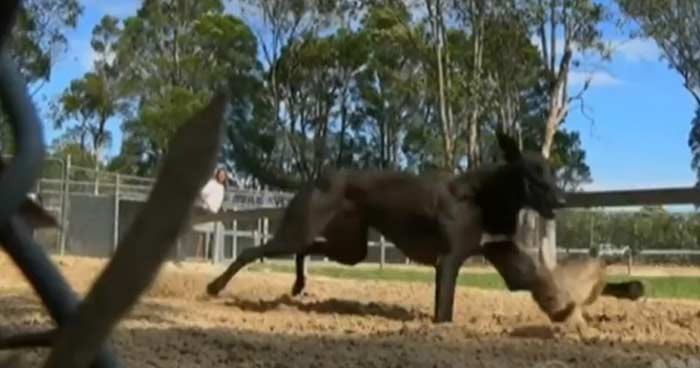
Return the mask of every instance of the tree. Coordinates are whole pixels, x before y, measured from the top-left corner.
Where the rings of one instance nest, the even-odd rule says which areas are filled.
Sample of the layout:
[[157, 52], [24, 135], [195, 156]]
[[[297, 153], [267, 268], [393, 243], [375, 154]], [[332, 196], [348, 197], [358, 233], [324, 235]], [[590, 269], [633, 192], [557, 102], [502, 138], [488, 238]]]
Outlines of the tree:
[[70, 85], [59, 97], [57, 103], [52, 107], [56, 129], [67, 128], [65, 138], [76, 143], [83, 149], [90, 151], [97, 157], [101, 157], [100, 151], [107, 147], [111, 141], [111, 132], [107, 130], [106, 121], [115, 114], [117, 109], [113, 90], [109, 88], [108, 83], [104, 76], [89, 71], [81, 79], [73, 80]]
[[51, 69], [60, 53], [64, 52], [68, 42], [64, 34], [67, 29], [75, 28], [79, 18], [82, 14], [83, 8], [77, 0], [29, 0], [23, 2], [7, 46], [12, 56], [20, 66], [20, 71], [29, 85], [35, 85], [32, 95], [37, 92], [45, 82], [49, 80]]
[[[546, 159], [550, 156], [556, 132], [568, 114], [572, 102], [581, 97], [590, 84], [590, 78], [580, 93], [571, 97], [568, 92], [569, 73], [574, 65], [578, 64], [574, 58], [574, 51], [584, 52], [593, 51], [598, 53], [605, 58], [609, 57], [598, 26], [609, 17], [605, 6], [590, 0], [526, 0], [525, 4], [532, 28], [537, 37], [547, 80], [546, 88], [548, 103], [547, 115], [541, 150]], [[558, 45], [559, 41], [563, 43], [561, 53]]]
[[434, 50], [435, 59], [434, 63], [436, 72], [438, 111], [441, 130], [443, 157], [442, 167], [449, 172], [453, 172], [456, 165], [455, 158], [455, 148], [456, 130], [451, 96], [452, 90], [451, 76], [449, 70], [450, 64], [450, 56], [447, 38], [446, 24], [443, 1], [439, 0], [425, 0], [425, 7], [427, 11], [430, 28], [429, 32]]
[[689, 92], [695, 101], [696, 106], [695, 115], [691, 122], [691, 129], [688, 142], [692, 155], [691, 167], [696, 171], [697, 183], [700, 184], [700, 4], [694, 1], [670, 0], [651, 1], [647, 0], [634, 1], [626, 0], [617, 0], [625, 15], [637, 22], [640, 29], [633, 36], [645, 36], [653, 39], [662, 51], [663, 56], [670, 66], [678, 72], [683, 79], [685, 89]]
[[[51, 70], [57, 59], [66, 49], [68, 41], [63, 33], [68, 29], [75, 28], [83, 10], [78, 0], [29, 0], [23, 2], [6, 46], [11, 56], [18, 65], [20, 72], [30, 87], [30, 93], [33, 97], [50, 78]], [[4, 111], [0, 115], [0, 140], [2, 149], [6, 151], [12, 151], [12, 138], [8, 126], [5, 122]]]
[[[513, 2], [494, 0], [485, 5], [480, 2], [420, 2], [420, 9], [432, 8], [425, 17], [415, 17], [408, 1], [367, 1], [355, 30], [344, 27], [328, 30], [324, 24], [337, 10], [325, 13], [315, 8], [315, 2], [299, 2], [297, 7], [272, 1], [250, 1], [256, 11], [262, 14], [271, 36], [261, 43], [265, 78], [243, 105], [248, 114], [241, 114], [230, 130], [231, 146], [227, 155], [239, 169], [273, 187], [294, 188], [304, 181], [313, 180], [325, 166], [398, 168], [418, 172], [440, 168], [452, 170], [465, 164], [478, 165], [495, 127], [500, 125], [514, 131], [526, 131], [528, 141], [544, 135], [543, 114], [547, 112], [546, 79], [539, 52], [530, 42], [527, 19]], [[558, 149], [569, 154], [565, 159], [578, 160], [575, 171], [560, 170], [572, 187], [588, 177], [578, 139], [563, 140]], [[458, 17], [444, 18], [453, 8], [463, 13]], [[445, 158], [446, 145], [452, 158]]]
[[221, 0], [186, 1], [146, 0], [135, 15], [126, 19], [114, 48], [115, 52], [114, 62], [119, 71], [119, 85], [129, 108], [123, 114], [124, 119], [123, 128], [125, 139], [121, 155], [129, 155], [118, 160], [122, 162], [137, 162], [142, 173], [152, 173], [163, 155], [172, 132], [182, 123], [184, 117], [189, 116], [206, 102], [214, 90], [229, 87], [240, 88], [233, 83], [253, 73], [258, 64], [256, 59], [257, 43], [249, 27], [236, 17], [223, 14], [224, 8]]
[[[491, 126], [500, 128], [516, 138], [522, 149], [523, 145], [524, 124], [529, 126], [538, 125], [537, 129], [543, 129], [539, 122], [546, 104], [542, 86], [544, 82], [543, 63], [537, 48], [531, 43], [526, 23], [520, 14], [507, 12], [487, 20], [484, 25], [483, 58], [485, 81], [484, 89], [492, 91], [485, 103], [491, 107], [486, 109], [486, 117], [489, 121]], [[539, 147], [529, 146], [531, 150]], [[530, 129], [532, 135], [534, 131]]]
[[[492, 148], [494, 128], [499, 126], [519, 136], [523, 146], [540, 149], [549, 105], [549, 80], [539, 50], [531, 44], [528, 13], [514, 0], [405, 1], [383, 0], [361, 2], [305, 0], [245, 0], [243, 12], [259, 18], [264, 29], [259, 35], [239, 18], [225, 14], [222, 0], [193, 1], [145, 0], [136, 15], [122, 20], [106, 16], [93, 32], [92, 46], [98, 57], [92, 70], [67, 88], [61, 99], [63, 119], [57, 119], [65, 131], [65, 142], [76, 142], [95, 154], [108, 135], [107, 119], [121, 118], [123, 138], [121, 154], [109, 160], [107, 167], [122, 172], [149, 176], [157, 167], [171, 135], [183, 118], [202, 105], [216, 89], [227, 88], [230, 98], [226, 117], [228, 138], [220, 161], [260, 184], [280, 189], [295, 189], [303, 182], [316, 179], [327, 166], [361, 168], [387, 168], [420, 172], [438, 169], [461, 170], [497, 156]], [[556, 134], [552, 157], [562, 180], [573, 188], [589, 175], [577, 134], [562, 132]]]
[[671, 67], [675, 69], [682, 77], [684, 81], [684, 86], [693, 97], [698, 105], [700, 102], [700, 8], [700, 4], [694, 1], [670, 0], [651, 1], [647, 0], [636, 1], [632, 0], [618, 0], [618, 3], [625, 14], [636, 21], [640, 27], [640, 34], [654, 39]]
[[[552, 154], [556, 133], [568, 114], [572, 102], [581, 98], [590, 84], [590, 79], [586, 81], [582, 90], [574, 96], [569, 96], [569, 73], [578, 62], [574, 58], [574, 51], [593, 51], [605, 58], [610, 57], [601, 38], [601, 33], [598, 27], [608, 16], [607, 8], [602, 4], [589, 0], [525, 0], [522, 4], [532, 32], [537, 37], [542, 60], [544, 64], [546, 100], [547, 104], [545, 124], [540, 147], [543, 156], [548, 159]], [[537, 230], [542, 220], [531, 211], [524, 211], [522, 231], [523, 241], [528, 247], [538, 247], [549, 267], [556, 263], [555, 225], [554, 221], [544, 221], [544, 233]], [[546, 234], [544, 239], [538, 233]], [[561, 52], [559, 47], [561, 42]]]
[[103, 158], [102, 152], [111, 144], [111, 133], [106, 126], [109, 119], [118, 114], [123, 107], [118, 84], [118, 69], [114, 64], [114, 47], [120, 31], [117, 18], [105, 16], [93, 30], [91, 44], [96, 54], [96, 58], [93, 70], [85, 74], [80, 78], [72, 81], [52, 106], [54, 121], [57, 129], [67, 128], [63, 138], [68, 142], [74, 142], [83, 150], [90, 151], [96, 158], [99, 163]]
[[350, 142], [347, 135], [349, 122], [352, 116], [347, 101], [351, 97], [353, 74], [358, 66], [355, 62], [364, 58], [334, 46], [341, 43], [350, 44], [355, 42], [354, 34], [344, 27], [326, 37], [319, 36], [320, 32], [329, 28], [339, 12], [343, 12], [341, 1], [300, 0], [296, 1], [274, 0], [249, 0], [241, 2], [248, 6], [245, 10], [262, 21], [271, 36], [267, 37], [258, 36], [262, 54], [262, 86], [253, 88], [260, 94], [247, 99], [245, 106], [258, 115], [246, 117], [230, 128], [229, 135], [232, 142], [228, 156], [240, 169], [259, 180], [262, 184], [285, 189], [295, 188], [303, 181], [314, 179], [326, 164], [350, 157], [344, 149]]
[[695, 170], [696, 174], [696, 186], [700, 186], [700, 105], [696, 106], [694, 117], [691, 121], [691, 129], [688, 141], [688, 144], [691, 150], [692, 155], [691, 162], [691, 167]]
[[[422, 97], [420, 92], [423, 76], [421, 65], [421, 49], [425, 50], [427, 46], [411, 27], [409, 10], [399, 5], [382, 5], [370, 7], [366, 16], [363, 20], [360, 39], [366, 46], [366, 68], [357, 75], [361, 119], [365, 120], [363, 134], [370, 141], [366, 151], [362, 155], [367, 166], [396, 169], [400, 167], [402, 154], [409, 156], [420, 153], [437, 152], [428, 150], [422, 142], [413, 149], [410, 137], [416, 136], [416, 132], [431, 128], [428, 118], [419, 119]], [[407, 131], [408, 141], [402, 146], [403, 132]], [[417, 133], [423, 138], [430, 135]], [[419, 160], [425, 164], [426, 156]]]

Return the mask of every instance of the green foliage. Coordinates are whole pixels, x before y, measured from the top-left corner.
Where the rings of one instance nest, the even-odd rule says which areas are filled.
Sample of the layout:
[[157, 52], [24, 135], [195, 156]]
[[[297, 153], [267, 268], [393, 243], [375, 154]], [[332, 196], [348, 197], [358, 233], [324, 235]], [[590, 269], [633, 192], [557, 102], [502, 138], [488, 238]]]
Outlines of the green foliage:
[[[35, 95], [49, 79], [51, 74], [51, 70], [57, 59], [66, 49], [68, 42], [64, 33], [68, 29], [75, 28], [83, 10], [78, 0], [29, 0], [23, 2], [11, 35], [6, 45], [11, 56], [19, 66], [20, 72], [29, 85], [31, 94]], [[4, 153], [11, 153], [14, 149], [10, 130], [4, 112], [0, 112], [0, 146]]]
[[57, 158], [64, 161], [70, 156], [72, 166], [77, 166], [83, 168], [95, 168], [97, 163], [96, 158], [93, 154], [76, 143], [61, 143], [53, 147], [51, 157]]
[[590, 245], [611, 244], [618, 246], [628, 246], [636, 252], [645, 249], [700, 249], [700, 214], [694, 213], [671, 213], [664, 210], [660, 207], [646, 207], [637, 212], [585, 211], [565, 211], [558, 215], [557, 224], [557, 244], [563, 248], [586, 248]]
[[[490, 1], [482, 3], [471, 1], [447, 3], [430, 2], [430, 15], [405, 1], [372, 1], [359, 4], [338, 0], [312, 1], [249, 0], [241, 3], [252, 20], [264, 26], [264, 39], [236, 16], [225, 14], [222, 0], [193, 1], [146, 0], [135, 15], [122, 20], [106, 15], [94, 29], [91, 44], [98, 56], [93, 69], [68, 87], [56, 102], [56, 126], [64, 130], [63, 143], [73, 142], [101, 158], [99, 151], [109, 143], [108, 120], [119, 118], [123, 134], [122, 151], [105, 165], [120, 172], [149, 175], [155, 172], [173, 131], [218, 89], [229, 90], [228, 137], [221, 160], [261, 184], [289, 190], [319, 176], [326, 167], [385, 168], [419, 172], [444, 168], [447, 157], [461, 168], [497, 158], [492, 135], [495, 127], [505, 127], [527, 147], [539, 149], [544, 136], [548, 104], [548, 78], [542, 54], [532, 43], [532, 11], [519, 2]], [[552, 160], [563, 184], [572, 190], [591, 178], [577, 133], [562, 131], [556, 134]], [[579, 29], [575, 35], [583, 40], [589, 30]], [[451, 127], [443, 129], [447, 118]]]
[[699, 102], [700, 100], [700, 35], [700, 4], [694, 1], [674, 0], [660, 0], [656, 1], [644, 0], [640, 1], [632, 0], [618, 0], [618, 4], [627, 16], [635, 20], [640, 27], [639, 34], [654, 39], [659, 46], [670, 66], [676, 70], [683, 77], [686, 87]]
[[695, 110], [695, 113], [691, 122], [691, 130], [689, 135], [688, 144], [690, 148], [692, 156], [691, 163], [691, 167], [695, 170], [696, 174], [696, 186], [700, 186], [700, 105], [698, 105]]
[[98, 74], [92, 72], [84, 74], [83, 78], [71, 81], [70, 85], [59, 97], [53, 108], [54, 125], [58, 129], [65, 128], [64, 140], [75, 142], [84, 150], [90, 150], [94, 153], [106, 147], [111, 142], [111, 134], [106, 127], [107, 118], [114, 116], [118, 108], [117, 97], [113, 94], [114, 90], [110, 88], [110, 83], [104, 74]]
[[169, 137], [181, 123], [204, 103], [216, 89], [234, 87], [237, 91], [232, 94], [232, 104], [247, 99], [259, 64], [256, 58], [257, 41], [247, 25], [234, 16], [223, 14], [223, 3], [218, 0], [173, 2], [161, 0], [144, 1], [137, 14], [124, 20], [123, 27], [115, 44], [114, 64], [118, 70], [120, 92], [128, 103], [123, 114], [125, 118], [122, 127], [125, 139], [119, 157], [114, 158], [109, 166], [144, 174], [153, 173], [166, 148]]
[[68, 43], [64, 33], [67, 29], [76, 27], [79, 18], [82, 14], [83, 9], [78, 0], [31, 0], [22, 2], [22, 8], [19, 14], [8, 45], [11, 54], [20, 66], [20, 70], [29, 85], [39, 81], [48, 81], [52, 67], [60, 53], [64, 51]]

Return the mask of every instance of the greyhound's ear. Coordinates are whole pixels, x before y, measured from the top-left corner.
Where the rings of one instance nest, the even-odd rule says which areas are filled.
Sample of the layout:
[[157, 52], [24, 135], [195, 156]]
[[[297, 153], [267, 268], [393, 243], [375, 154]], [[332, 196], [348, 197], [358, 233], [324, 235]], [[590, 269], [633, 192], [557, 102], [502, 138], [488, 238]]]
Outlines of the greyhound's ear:
[[496, 134], [499, 146], [503, 153], [506, 161], [510, 163], [515, 161], [519, 159], [521, 155], [520, 150], [516, 141], [506, 134], [499, 130]]

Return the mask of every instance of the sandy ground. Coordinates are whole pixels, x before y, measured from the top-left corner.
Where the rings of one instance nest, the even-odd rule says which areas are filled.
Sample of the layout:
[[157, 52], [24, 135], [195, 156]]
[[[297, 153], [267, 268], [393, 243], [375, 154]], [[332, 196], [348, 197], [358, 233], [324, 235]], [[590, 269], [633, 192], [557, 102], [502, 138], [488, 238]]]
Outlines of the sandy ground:
[[[288, 297], [293, 275], [243, 271], [217, 299], [205, 298], [203, 291], [206, 284], [218, 272], [212, 266], [187, 263], [180, 269], [167, 265], [158, 281], [113, 335], [116, 348], [128, 367], [505, 367], [650, 367], [657, 359], [700, 358], [700, 303], [652, 300], [634, 302], [603, 299], [590, 309], [591, 324], [597, 332], [595, 338], [583, 340], [576, 336], [559, 339], [552, 338], [551, 327], [527, 294], [458, 288], [455, 323], [435, 326], [431, 322], [433, 288], [428, 284], [333, 280], [311, 275], [307, 289], [309, 294], [299, 298]], [[0, 259], [2, 274], [0, 281], [0, 334], [40, 329], [50, 326], [51, 322], [22, 277], [3, 255]], [[84, 291], [104, 264], [100, 260], [71, 258], [56, 259], [74, 287]], [[43, 350], [30, 350], [22, 356], [25, 361], [36, 363], [45, 355]]]

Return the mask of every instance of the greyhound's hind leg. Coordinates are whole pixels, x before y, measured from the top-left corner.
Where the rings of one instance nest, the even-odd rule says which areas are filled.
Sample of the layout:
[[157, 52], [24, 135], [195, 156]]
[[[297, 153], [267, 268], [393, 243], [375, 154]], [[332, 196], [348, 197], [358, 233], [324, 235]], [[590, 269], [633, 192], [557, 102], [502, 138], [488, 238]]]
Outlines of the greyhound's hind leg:
[[303, 252], [296, 255], [296, 279], [292, 291], [292, 295], [297, 295], [304, 289], [306, 282], [306, 276], [304, 272], [305, 257], [309, 255], [322, 255], [342, 264], [349, 265], [357, 264], [366, 258], [367, 254], [368, 228], [364, 212], [356, 208], [350, 203], [345, 203], [344, 209], [332, 219], [319, 237], [314, 240], [313, 244]]
[[294, 296], [298, 295], [302, 292], [305, 287], [306, 283], [305, 262], [306, 255], [302, 253], [297, 253], [295, 257], [296, 274], [296, 278], [292, 290], [292, 295]]
[[308, 247], [312, 245], [315, 237], [319, 235], [335, 215], [342, 210], [343, 192], [342, 184], [332, 184], [333, 180], [327, 180], [326, 187], [320, 188], [313, 186], [306, 187], [293, 198], [284, 213], [281, 224], [271, 240], [261, 246], [249, 248], [243, 251], [229, 267], [217, 278], [207, 285], [207, 294], [214, 296], [218, 294], [238, 271], [248, 264], [263, 257], [272, 257], [306, 252]]
[[265, 257], [273, 257], [292, 253], [285, 246], [274, 238], [261, 246], [247, 248], [237, 257], [221, 275], [207, 285], [207, 293], [212, 296], [217, 295], [242, 268], [258, 259]]
[[311, 254], [318, 253], [322, 243], [318, 242], [314, 242], [306, 251], [295, 254], [295, 259], [296, 277], [295, 282], [292, 288], [292, 295], [295, 296], [300, 294], [304, 289], [306, 285], [306, 280], [305, 267], [306, 257]]

